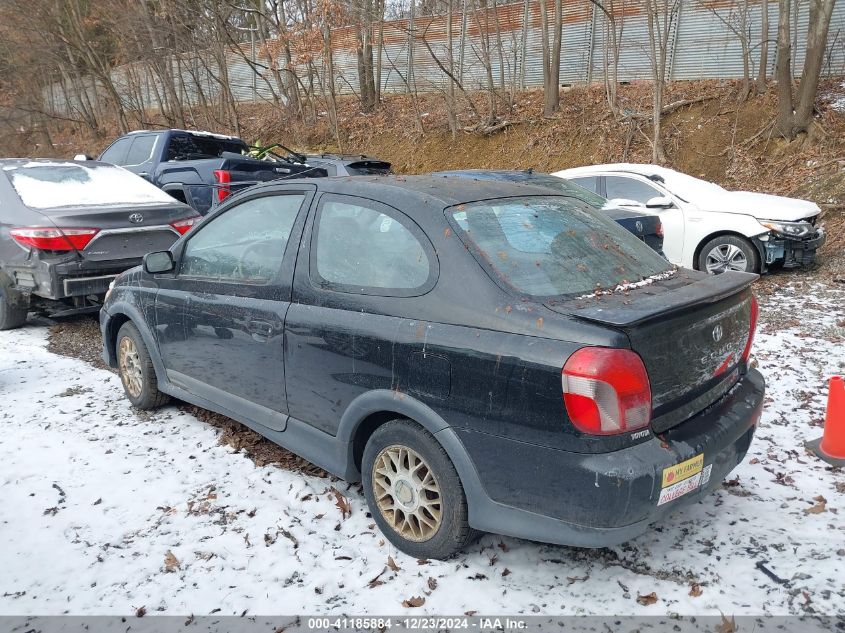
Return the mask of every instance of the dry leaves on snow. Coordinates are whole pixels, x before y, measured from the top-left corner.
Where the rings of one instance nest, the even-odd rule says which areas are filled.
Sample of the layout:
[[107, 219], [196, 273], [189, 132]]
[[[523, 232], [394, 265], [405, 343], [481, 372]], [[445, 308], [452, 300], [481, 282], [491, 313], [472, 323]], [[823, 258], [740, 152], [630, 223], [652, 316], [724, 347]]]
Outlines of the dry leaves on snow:
[[340, 510], [342, 515], [342, 519], [344, 520], [351, 515], [351, 506], [347, 498], [339, 491], [336, 488], [332, 487], [330, 489], [332, 493], [335, 497], [335, 504]]
[[164, 561], [165, 571], [168, 572], [174, 572], [178, 569], [180, 569], [180, 562], [169, 549], [166, 553]]
[[823, 496], [819, 495], [813, 498], [816, 504], [808, 508], [804, 509], [804, 514], [818, 514], [826, 511], [826, 505], [827, 501]]
[[692, 583], [689, 593], [689, 596], [694, 597], [698, 597], [702, 595], [703, 591], [698, 583]]
[[407, 608], [415, 608], [423, 606], [425, 603], [425, 597], [415, 596], [405, 600], [402, 603], [403, 606]]
[[655, 592], [650, 593], [645, 595], [638, 594], [636, 601], [641, 605], [648, 606], [656, 603], [658, 598]]

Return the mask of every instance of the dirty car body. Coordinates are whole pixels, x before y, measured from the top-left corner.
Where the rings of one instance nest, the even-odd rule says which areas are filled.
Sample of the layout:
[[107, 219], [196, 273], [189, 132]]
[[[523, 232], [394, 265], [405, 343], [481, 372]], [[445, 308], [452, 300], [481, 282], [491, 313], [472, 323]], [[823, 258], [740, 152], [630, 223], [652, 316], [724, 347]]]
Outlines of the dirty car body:
[[[756, 307], [750, 288], [754, 274], [730, 273], [716, 277], [674, 268], [640, 241], [590, 206], [532, 185], [437, 176], [387, 176], [267, 183], [236, 196], [163, 255], [170, 268], [162, 273], [139, 267], [119, 276], [101, 314], [105, 361], [118, 366], [118, 335], [129, 322], [138, 329], [152, 361], [159, 391], [232, 417], [341, 478], [366, 483], [368, 444], [393, 420], [423, 428], [453, 463], [472, 529], [592, 548], [630, 540], [675, 508], [711, 492], [745, 455], [761, 412], [765, 381], [748, 361]], [[394, 543], [416, 554], [427, 551], [387, 533]], [[244, 229], [223, 244], [229, 223]]]
[[110, 282], [120, 273], [139, 264], [146, 253], [168, 247], [193, 225], [198, 216], [193, 210], [123, 169], [92, 161], [6, 159], [0, 162], [0, 276], [2, 299], [25, 309], [42, 310], [54, 315], [97, 310]]

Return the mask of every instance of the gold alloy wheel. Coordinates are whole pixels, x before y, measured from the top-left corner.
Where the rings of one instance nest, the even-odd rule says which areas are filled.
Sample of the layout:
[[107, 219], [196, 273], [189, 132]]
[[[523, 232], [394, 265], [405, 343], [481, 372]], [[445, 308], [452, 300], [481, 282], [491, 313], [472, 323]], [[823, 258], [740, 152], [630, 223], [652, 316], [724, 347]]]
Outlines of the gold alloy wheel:
[[124, 337], [119, 341], [118, 356], [118, 360], [120, 375], [124, 385], [129, 393], [134, 398], [139, 397], [141, 393], [143, 384], [140, 358], [134, 341], [128, 337]]
[[442, 522], [442, 498], [438, 482], [425, 460], [414, 450], [402, 445], [392, 445], [383, 449], [376, 458], [372, 474], [372, 485], [378, 507], [383, 517], [398, 534], [409, 541], [420, 542], [428, 540], [436, 534]]

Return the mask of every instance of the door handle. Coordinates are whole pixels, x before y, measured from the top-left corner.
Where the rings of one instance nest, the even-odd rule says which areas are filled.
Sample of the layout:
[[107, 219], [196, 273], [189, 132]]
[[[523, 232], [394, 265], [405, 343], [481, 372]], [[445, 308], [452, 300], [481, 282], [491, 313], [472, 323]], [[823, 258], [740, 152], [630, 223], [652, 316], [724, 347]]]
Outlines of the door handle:
[[269, 338], [274, 333], [274, 328], [272, 324], [268, 322], [259, 320], [250, 320], [248, 323], [248, 331], [255, 337], [265, 339]]

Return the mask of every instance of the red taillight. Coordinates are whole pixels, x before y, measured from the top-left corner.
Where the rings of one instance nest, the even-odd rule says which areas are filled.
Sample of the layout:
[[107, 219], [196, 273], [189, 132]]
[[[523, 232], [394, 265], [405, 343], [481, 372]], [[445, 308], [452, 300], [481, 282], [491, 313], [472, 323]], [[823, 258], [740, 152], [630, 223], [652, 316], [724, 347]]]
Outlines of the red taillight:
[[657, 223], [656, 234], [660, 237], [664, 237], [664, 231], [663, 227], [662, 222], [658, 220]]
[[752, 293], [751, 297], [750, 314], [750, 323], [748, 339], [742, 355], [742, 360], [747, 363], [750, 355], [752, 344], [758, 321], [759, 313], [759, 306], [756, 298]]
[[24, 246], [41, 250], [60, 251], [83, 250], [100, 230], [85, 228], [51, 228], [33, 227], [31, 228], [16, 228], [10, 230], [10, 235], [15, 241]]
[[178, 232], [183, 235], [189, 231], [195, 224], [200, 218], [200, 216], [193, 216], [188, 218], [181, 220], [173, 222], [169, 225], [172, 227]]
[[231, 182], [231, 175], [229, 171], [225, 170], [214, 170], [214, 175], [217, 181], [221, 186], [217, 187], [217, 196], [218, 202], [222, 202], [231, 193], [230, 189], [227, 185]]
[[647, 372], [639, 355], [630, 350], [599, 347], [586, 347], [578, 350], [567, 360], [562, 370], [563, 399], [570, 419], [579, 430], [590, 435], [610, 435], [628, 432], [648, 426], [651, 418], [651, 393]]

